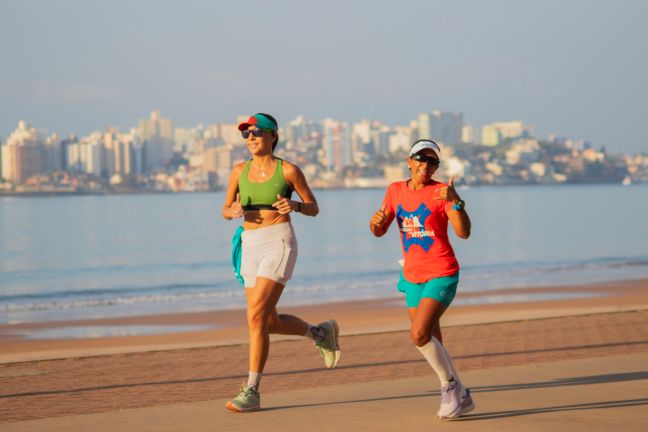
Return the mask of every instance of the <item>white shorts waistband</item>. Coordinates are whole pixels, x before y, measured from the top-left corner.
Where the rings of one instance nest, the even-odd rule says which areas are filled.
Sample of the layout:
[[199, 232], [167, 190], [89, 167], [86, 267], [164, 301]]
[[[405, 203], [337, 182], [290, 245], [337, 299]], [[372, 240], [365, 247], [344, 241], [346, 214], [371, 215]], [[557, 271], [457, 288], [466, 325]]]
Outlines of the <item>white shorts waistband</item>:
[[252, 230], [247, 230], [243, 231], [241, 238], [244, 245], [251, 245], [262, 244], [279, 240], [292, 240], [296, 237], [291, 222], [285, 222], [278, 224], [272, 225], [265, 227]]

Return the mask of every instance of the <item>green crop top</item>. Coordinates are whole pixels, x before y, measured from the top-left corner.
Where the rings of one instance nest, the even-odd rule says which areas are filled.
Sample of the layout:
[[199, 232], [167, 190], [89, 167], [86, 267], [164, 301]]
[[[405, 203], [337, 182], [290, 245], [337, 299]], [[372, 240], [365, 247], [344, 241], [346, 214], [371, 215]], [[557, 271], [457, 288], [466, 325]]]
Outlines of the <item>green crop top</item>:
[[272, 176], [268, 181], [262, 182], [251, 182], [248, 177], [249, 170], [251, 165], [251, 160], [247, 162], [239, 178], [238, 185], [241, 204], [244, 210], [250, 210], [273, 209], [272, 204], [278, 201], [277, 194], [283, 197], [290, 198], [292, 194], [292, 190], [286, 181], [283, 175], [283, 159], [277, 158], [276, 168]]

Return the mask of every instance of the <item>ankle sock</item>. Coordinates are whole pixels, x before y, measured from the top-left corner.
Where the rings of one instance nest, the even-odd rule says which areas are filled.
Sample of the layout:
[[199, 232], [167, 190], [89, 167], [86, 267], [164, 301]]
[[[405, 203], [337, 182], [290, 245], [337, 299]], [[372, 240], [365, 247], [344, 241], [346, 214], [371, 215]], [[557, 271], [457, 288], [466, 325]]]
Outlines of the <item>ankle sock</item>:
[[258, 392], [258, 389], [262, 374], [261, 372], [257, 372], [249, 371], [249, 373], [247, 385], [249, 387], [254, 387]]

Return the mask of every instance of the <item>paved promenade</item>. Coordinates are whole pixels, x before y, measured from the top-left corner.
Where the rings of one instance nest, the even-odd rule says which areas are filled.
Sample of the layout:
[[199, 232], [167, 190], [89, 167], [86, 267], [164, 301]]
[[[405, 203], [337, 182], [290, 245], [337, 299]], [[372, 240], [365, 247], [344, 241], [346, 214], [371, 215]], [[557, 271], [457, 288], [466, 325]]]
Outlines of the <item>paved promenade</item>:
[[[406, 331], [342, 337], [343, 355], [339, 369], [325, 370], [312, 344], [305, 340], [273, 342], [269, 364], [261, 385], [264, 411], [246, 416], [225, 412], [223, 405], [245, 378], [247, 369], [247, 345], [241, 345], [29, 362], [0, 365], [0, 430], [114, 430], [118, 427], [124, 430], [187, 430], [181, 426], [191, 422], [193, 430], [223, 430], [219, 426], [227, 426], [227, 430], [245, 430], [252, 424], [270, 422], [274, 431], [299, 423], [299, 430], [324, 430], [328, 421], [336, 422], [340, 430], [396, 430], [403, 421], [412, 422], [412, 431], [439, 424], [433, 417], [438, 405], [438, 382], [410, 342]], [[479, 426], [506, 424], [528, 431], [541, 418], [545, 431], [556, 420], [574, 417], [589, 430], [608, 430], [611, 425], [633, 427], [648, 425], [648, 372], [648, 311], [638, 311], [452, 327], [445, 330], [444, 339], [466, 384], [474, 388], [478, 409], [464, 420], [449, 422], [456, 429], [483, 419]], [[594, 416], [604, 423], [591, 424], [585, 420]]]

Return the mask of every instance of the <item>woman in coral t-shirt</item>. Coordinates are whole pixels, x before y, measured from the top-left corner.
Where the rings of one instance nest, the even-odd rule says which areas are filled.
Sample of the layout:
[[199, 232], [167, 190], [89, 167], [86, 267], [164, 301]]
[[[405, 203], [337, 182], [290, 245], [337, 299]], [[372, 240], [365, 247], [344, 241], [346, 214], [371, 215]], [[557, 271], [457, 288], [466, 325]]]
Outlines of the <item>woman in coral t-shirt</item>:
[[463, 386], [452, 365], [451, 358], [441, 343], [440, 318], [454, 298], [459, 280], [459, 266], [449, 241], [447, 230], [449, 221], [458, 236], [466, 240], [470, 236], [471, 223], [462, 200], [454, 188], [453, 178], [446, 185], [431, 179], [438, 168], [441, 152], [435, 141], [424, 139], [413, 143], [407, 163], [412, 175], [409, 180], [392, 183], [388, 188], [381, 209], [375, 212], [370, 221], [370, 231], [377, 237], [382, 237], [396, 218], [404, 257], [404, 263], [398, 289], [405, 294], [411, 325], [411, 336], [414, 343], [441, 380], [441, 406], [437, 416], [442, 419], [458, 417], [475, 408], [469, 389]]

